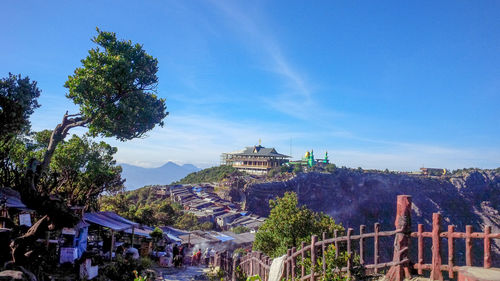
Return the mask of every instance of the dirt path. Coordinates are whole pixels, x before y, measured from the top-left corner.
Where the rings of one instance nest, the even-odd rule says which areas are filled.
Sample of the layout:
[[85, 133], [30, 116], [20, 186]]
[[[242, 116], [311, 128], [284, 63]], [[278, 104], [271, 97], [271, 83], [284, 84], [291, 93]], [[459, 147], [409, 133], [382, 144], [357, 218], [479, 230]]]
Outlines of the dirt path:
[[202, 280], [208, 280], [202, 274], [208, 269], [204, 267], [190, 266], [181, 269], [175, 268], [154, 268], [158, 273], [158, 278], [155, 280], [159, 281], [161, 280], [164, 281], [179, 281]]

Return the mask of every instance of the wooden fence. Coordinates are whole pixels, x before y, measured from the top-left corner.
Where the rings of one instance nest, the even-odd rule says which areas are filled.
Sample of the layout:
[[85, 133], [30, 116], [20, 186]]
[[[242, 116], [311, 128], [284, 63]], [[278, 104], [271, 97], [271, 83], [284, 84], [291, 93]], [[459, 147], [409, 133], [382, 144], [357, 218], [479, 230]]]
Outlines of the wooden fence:
[[[418, 225], [417, 232], [411, 232], [411, 196], [401, 195], [397, 197], [397, 210], [395, 224], [397, 230], [389, 231], [380, 231], [380, 224], [374, 223], [374, 232], [365, 234], [366, 226], [361, 224], [358, 235], [354, 235], [354, 230], [349, 227], [342, 237], [336, 230], [333, 238], [328, 238], [324, 232], [320, 242], [317, 236], [311, 236], [311, 244], [302, 243], [300, 249], [292, 248], [287, 251], [283, 276], [288, 280], [309, 280], [313, 281], [326, 273], [325, 253], [329, 245], [335, 244], [335, 255], [339, 256], [339, 249], [344, 248], [348, 254], [347, 266], [336, 269], [349, 275], [353, 273], [353, 254], [359, 255], [359, 263], [365, 270], [377, 273], [384, 268], [389, 268], [386, 276], [391, 280], [402, 281], [405, 277], [409, 278], [411, 266], [417, 270], [420, 276], [424, 270], [430, 271], [431, 280], [443, 280], [442, 271], [448, 272], [449, 278], [454, 278], [456, 272], [459, 268], [455, 263], [455, 239], [465, 239], [465, 265], [473, 267], [472, 246], [472, 239], [483, 239], [483, 250], [484, 256], [482, 266], [486, 268], [491, 268], [491, 239], [500, 239], [500, 233], [491, 233], [491, 227], [486, 225], [483, 232], [472, 232], [472, 226], [467, 225], [465, 233], [461, 232], [456, 232], [453, 225], [448, 226], [447, 231], [441, 231], [441, 216], [438, 212], [433, 214], [433, 226], [431, 232], [424, 232], [422, 223]], [[264, 281], [268, 280], [270, 266], [273, 260], [259, 252], [252, 252], [238, 260], [231, 261], [235, 269], [238, 265], [242, 272], [249, 276], [258, 274]], [[379, 250], [380, 238], [394, 236], [393, 261], [380, 262]], [[424, 238], [432, 238], [432, 259], [430, 263], [424, 263]], [[410, 242], [412, 238], [417, 240], [418, 256], [417, 262], [410, 261]], [[373, 258], [370, 264], [365, 258], [367, 249], [365, 245], [368, 239], [373, 239]], [[448, 252], [448, 264], [442, 264], [442, 238], [447, 238]], [[311, 259], [310, 269], [307, 273], [304, 264], [300, 260]], [[322, 268], [316, 272], [315, 269], [318, 259], [322, 259]], [[234, 273], [231, 279], [235, 280]]]

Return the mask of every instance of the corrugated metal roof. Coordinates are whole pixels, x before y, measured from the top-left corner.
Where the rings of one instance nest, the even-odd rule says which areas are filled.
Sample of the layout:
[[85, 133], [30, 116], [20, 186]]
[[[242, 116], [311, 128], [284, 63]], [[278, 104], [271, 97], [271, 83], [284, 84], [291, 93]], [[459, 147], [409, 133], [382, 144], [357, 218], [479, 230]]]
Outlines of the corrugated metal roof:
[[132, 228], [134, 226], [138, 226], [139, 224], [128, 220], [112, 212], [97, 212], [95, 213], [85, 213], [83, 219], [88, 222], [106, 227], [116, 231], [121, 231]]
[[0, 188], [0, 203], [4, 200], [6, 200], [6, 207], [9, 208], [14, 208], [26, 210], [29, 210], [25, 204], [21, 201], [19, 192], [7, 187], [3, 187], [5, 188]]

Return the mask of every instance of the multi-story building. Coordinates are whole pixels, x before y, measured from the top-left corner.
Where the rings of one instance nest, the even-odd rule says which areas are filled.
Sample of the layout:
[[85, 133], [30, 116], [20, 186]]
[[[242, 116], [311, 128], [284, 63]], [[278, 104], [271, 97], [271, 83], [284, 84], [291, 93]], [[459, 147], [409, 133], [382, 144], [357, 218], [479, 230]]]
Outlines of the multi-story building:
[[271, 169], [287, 163], [290, 156], [278, 153], [274, 148], [270, 148], [262, 147], [260, 144], [252, 147], [247, 147], [243, 150], [229, 153], [223, 153], [221, 156], [221, 164], [225, 165], [229, 165], [239, 170], [256, 175], [264, 175]]

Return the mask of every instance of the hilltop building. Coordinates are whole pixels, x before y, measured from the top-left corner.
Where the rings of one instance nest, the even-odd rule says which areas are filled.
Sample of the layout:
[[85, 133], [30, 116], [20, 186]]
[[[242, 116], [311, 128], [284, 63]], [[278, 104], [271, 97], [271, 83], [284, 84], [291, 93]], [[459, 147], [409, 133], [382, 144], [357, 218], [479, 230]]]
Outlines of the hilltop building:
[[247, 147], [243, 150], [229, 153], [223, 153], [221, 156], [221, 164], [225, 165], [229, 165], [239, 170], [256, 175], [264, 175], [273, 168], [278, 167], [288, 162], [289, 156], [279, 153], [273, 148], [262, 147], [260, 144], [252, 147]]
[[307, 151], [304, 156], [301, 160], [294, 161], [290, 161], [290, 164], [299, 165], [310, 167], [316, 166], [318, 165], [323, 166], [329, 164], [328, 152], [325, 152], [325, 157], [322, 159], [315, 159], [313, 150], [310, 151], [312, 152]]
[[427, 176], [442, 176], [446, 175], [448, 171], [446, 169], [440, 168], [426, 168], [422, 167], [421, 169], [420, 167], [421, 173], [422, 175]]

